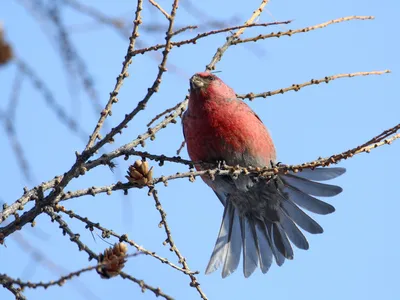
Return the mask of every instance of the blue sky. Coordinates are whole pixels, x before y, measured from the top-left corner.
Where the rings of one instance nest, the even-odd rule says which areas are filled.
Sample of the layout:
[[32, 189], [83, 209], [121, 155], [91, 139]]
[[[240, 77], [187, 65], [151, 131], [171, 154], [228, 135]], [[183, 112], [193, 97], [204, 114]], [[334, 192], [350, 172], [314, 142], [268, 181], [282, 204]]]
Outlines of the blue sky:
[[[397, 1], [272, 1], [257, 22], [293, 20], [292, 24], [279, 27], [247, 30], [245, 36], [310, 26], [341, 17], [356, 15], [374, 15], [374, 21], [353, 21], [334, 25], [308, 33], [231, 47], [217, 66], [221, 78], [239, 93], [268, 91], [339, 73], [392, 69], [391, 75], [347, 78], [264, 99], [257, 99], [249, 103], [270, 130], [276, 146], [279, 160], [285, 163], [300, 163], [344, 151], [362, 143], [399, 122], [400, 106], [397, 95], [399, 60], [398, 30], [395, 22], [400, 6]], [[259, 270], [246, 280], [240, 269], [223, 281], [219, 271], [205, 277], [204, 272], [218, 233], [223, 210], [221, 204], [210, 189], [198, 179], [193, 184], [187, 180], [171, 181], [168, 187], [159, 186], [158, 191], [176, 243], [192, 269], [201, 271], [198, 280], [209, 299], [399, 299], [398, 271], [400, 267], [398, 231], [400, 144], [395, 143], [340, 163], [348, 172], [333, 182], [343, 187], [344, 193], [327, 201], [336, 207], [336, 213], [326, 216], [313, 216], [324, 227], [324, 234], [316, 236], [306, 235], [311, 245], [308, 251], [295, 250], [295, 259], [278, 268], [275, 264], [265, 276]], [[2, 167], [0, 171], [0, 200], [11, 203], [21, 195], [23, 186], [32, 187], [68, 170], [75, 159], [74, 151], [83, 149], [84, 143], [60, 123], [30, 82], [25, 78], [22, 88], [15, 126], [34, 174], [33, 182], [26, 182], [20, 171], [4, 130], [0, 128]], [[55, 47], [38, 24], [17, 1], [4, 1], [0, 6], [0, 19], [4, 24], [6, 33], [18, 56], [25, 60], [47, 84], [62, 107], [77, 120], [85, 132], [91, 132], [97, 119], [89, 99], [81, 90], [80, 83], [67, 75]], [[44, 215], [37, 218], [35, 228], [27, 227], [17, 235], [7, 239], [7, 247], [0, 247], [0, 273], [33, 281], [47, 281], [88, 265], [87, 256], [61, 234], [60, 229]], [[110, 196], [85, 197], [65, 202], [65, 207], [120, 233], [126, 233], [139, 244], [177, 263], [175, 256], [162, 243], [165, 239], [165, 232], [157, 227], [160, 216], [146, 190], [130, 190], [128, 198], [117, 191]], [[193, 73], [204, 70], [217, 48], [223, 44], [228, 34], [221, 34], [171, 51], [169, 69], [165, 75], [160, 90], [150, 101], [147, 109], [138, 116], [108, 150], [112, 150], [128, 142], [147, 130], [145, 124], [156, 114], [182, 100], [188, 90], [188, 79]], [[77, 25], [95, 24], [88, 18], [67, 8], [63, 15], [72, 32], [71, 37], [93, 77], [100, 101], [104, 105], [120, 71], [128, 42], [111, 29], [101, 25], [86, 31]], [[138, 287], [120, 278], [102, 281], [95, 272], [89, 272], [61, 287], [24, 291], [28, 299], [108, 299], [122, 297], [136, 299], [154, 299], [151, 292], [142, 293]], [[189, 287], [189, 278], [149, 257], [139, 256], [128, 261], [125, 271], [179, 299], [199, 299], [195, 289]], [[148, 55], [135, 57], [107, 127], [115, 126], [140, 101], [155, 78], [160, 57]], [[198, 7], [217, 20], [233, 20], [232, 25], [241, 25], [259, 4], [260, 0], [238, 1], [218, 1], [204, 0]], [[122, 177], [129, 163], [120, 159], [114, 175], [106, 167], [95, 169], [83, 178], [70, 183], [68, 190], [110, 184]], [[148, 141], [145, 150], [157, 154], [173, 155], [183, 139], [180, 122], [159, 132], [154, 142]], [[85, 2], [110, 15], [133, 20], [135, 1], [91, 1]], [[11, 64], [0, 69], [1, 109], [6, 106], [16, 68]], [[72, 227], [91, 248], [100, 253], [108, 245], [96, 237], [95, 241], [81, 223], [66, 218]], [[200, 23], [200, 31], [208, 30], [203, 21], [192, 17], [182, 6], [178, 11], [176, 27]], [[164, 17], [146, 3], [143, 13], [143, 24], [166, 24]], [[167, 163], [162, 168], [153, 163], [155, 176], [166, 175], [187, 170], [184, 166]], [[155, 34], [142, 30], [140, 40], [144, 46], [162, 42], [165, 29]], [[0, 299], [13, 299], [6, 289], [0, 289]], [[159, 1], [166, 10], [170, 10], [170, 1]], [[193, 37], [196, 32], [188, 32], [176, 39]], [[45, 258], [32, 251], [33, 247], [41, 252]], [[188, 158], [185, 149], [181, 156]]]

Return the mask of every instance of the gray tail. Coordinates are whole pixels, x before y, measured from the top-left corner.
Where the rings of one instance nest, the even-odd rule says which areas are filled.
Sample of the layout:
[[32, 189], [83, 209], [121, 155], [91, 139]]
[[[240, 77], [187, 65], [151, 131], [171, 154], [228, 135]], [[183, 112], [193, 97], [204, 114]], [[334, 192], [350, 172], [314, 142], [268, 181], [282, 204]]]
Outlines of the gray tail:
[[[275, 182], [278, 191], [275, 195], [274, 200], [277, 204], [267, 206], [264, 221], [248, 215], [242, 217], [227, 195], [223, 217], [218, 237], [208, 265], [206, 271], [206, 275], [223, 266], [222, 277], [224, 278], [234, 272], [239, 265], [241, 253], [243, 253], [243, 271], [245, 277], [249, 277], [258, 266], [264, 274], [268, 271], [274, 258], [280, 267], [286, 259], [293, 259], [294, 254], [291, 244], [294, 244], [297, 248], [306, 250], [310, 247], [300, 228], [312, 234], [318, 234], [323, 232], [322, 227], [304, 212], [301, 208], [317, 214], [329, 214], [335, 211], [333, 206], [312, 196], [332, 197], [342, 192], [342, 187], [315, 182], [333, 179], [345, 173], [345, 168], [317, 168], [313, 170], [307, 169], [295, 174], [280, 175]], [[264, 201], [260, 192], [260, 201]]]

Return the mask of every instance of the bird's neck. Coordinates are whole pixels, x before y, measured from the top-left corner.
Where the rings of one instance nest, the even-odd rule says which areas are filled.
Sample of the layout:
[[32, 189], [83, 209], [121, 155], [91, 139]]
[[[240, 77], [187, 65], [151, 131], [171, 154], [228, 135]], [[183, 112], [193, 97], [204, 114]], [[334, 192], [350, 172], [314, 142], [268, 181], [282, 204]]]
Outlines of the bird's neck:
[[190, 111], [195, 111], [197, 115], [202, 114], [206, 114], [212, 111], [217, 107], [221, 105], [225, 105], [231, 101], [236, 99], [235, 93], [227, 95], [223, 94], [213, 93], [208, 92], [210, 91], [204, 91], [200, 91], [191, 93], [189, 97], [189, 102], [188, 107]]

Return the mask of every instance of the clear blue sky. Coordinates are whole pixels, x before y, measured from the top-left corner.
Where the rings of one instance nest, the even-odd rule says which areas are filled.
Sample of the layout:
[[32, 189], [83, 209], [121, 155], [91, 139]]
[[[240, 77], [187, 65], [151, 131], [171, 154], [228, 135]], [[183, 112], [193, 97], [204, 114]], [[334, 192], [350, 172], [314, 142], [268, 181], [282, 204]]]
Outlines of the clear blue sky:
[[[396, 0], [380, 1], [343, 0], [333, 1], [282, 1], [272, 0], [258, 22], [293, 19], [293, 24], [276, 28], [247, 30], [246, 36], [312, 25], [341, 17], [355, 15], [375, 15], [375, 21], [351, 21], [308, 33], [229, 48], [217, 68], [221, 78], [239, 93], [267, 91], [338, 73], [391, 69], [393, 73], [388, 75], [342, 79], [265, 99], [257, 99], [250, 104], [270, 130], [276, 145], [279, 160], [286, 163], [300, 163], [348, 150], [399, 122], [398, 76], [400, 48], [398, 38], [397, 20], [400, 4]], [[168, 188], [158, 186], [160, 199], [166, 211], [175, 242], [193, 270], [202, 271], [198, 278], [205, 293], [211, 299], [399, 299], [400, 243], [398, 237], [400, 142], [381, 148], [368, 154], [362, 154], [339, 165], [349, 169], [346, 174], [333, 182], [344, 187], [344, 193], [327, 201], [336, 207], [336, 212], [328, 216], [314, 216], [325, 229], [323, 235], [309, 236], [310, 251], [295, 250], [295, 259], [278, 268], [275, 264], [265, 276], [259, 270], [246, 280], [240, 269], [223, 281], [219, 271], [205, 277], [204, 271], [214, 245], [222, 215], [222, 206], [211, 190], [198, 179], [194, 184], [186, 180], [170, 182]], [[68, 170], [75, 158], [74, 151], [83, 149], [84, 143], [60, 123], [28, 80], [24, 80], [18, 109], [16, 129], [33, 170], [35, 181], [30, 183], [24, 180], [4, 131], [0, 129], [2, 165], [0, 171], [1, 201], [12, 202], [20, 196], [24, 185], [34, 186]], [[79, 82], [68, 77], [55, 49], [34, 19], [15, 1], [3, 1], [0, 6], [0, 19], [17, 54], [29, 63], [46, 82], [65, 110], [74, 116], [87, 133], [92, 131], [97, 118], [86, 95], [80, 89]], [[88, 265], [87, 256], [61, 234], [60, 229], [43, 215], [36, 220], [37, 228], [28, 227], [7, 241], [7, 247], [0, 247], [0, 272], [32, 281], [47, 281]], [[164, 231], [157, 226], [160, 218], [145, 190], [131, 190], [127, 198], [117, 191], [111, 196], [84, 197], [64, 203], [65, 206], [119, 233], [126, 233], [139, 244], [176, 262], [176, 258], [162, 243], [165, 238]], [[182, 100], [188, 90], [188, 78], [194, 73], [203, 70], [227, 35], [223, 34], [171, 51], [169, 67], [159, 93], [152, 98], [146, 110], [139, 115], [109, 149], [113, 149], [129, 141], [146, 130], [145, 124], [156, 114]], [[105, 103], [119, 73], [127, 46], [127, 39], [123, 39], [111, 29], [99, 25], [97, 30], [83, 31], [74, 26], [73, 40], [94, 78], [101, 102]], [[143, 295], [138, 287], [118, 277], [111, 280], [101, 280], [94, 271], [68, 282], [64, 287], [24, 291], [28, 299], [153, 299], [154, 295], [148, 291]], [[128, 261], [125, 271], [179, 299], [199, 299], [196, 290], [189, 287], [189, 278], [149, 257], [141, 256]], [[107, 126], [114, 126], [142, 99], [155, 77], [160, 57], [147, 55], [135, 58]], [[218, 20], [236, 18], [235, 24], [243, 24], [261, 0], [237, 1], [216, 1], [206, 0], [196, 5]], [[179, 122], [160, 132], [154, 142], [147, 141], [146, 151], [173, 155], [183, 139]], [[68, 189], [111, 184], [124, 174], [128, 163], [119, 159], [115, 176], [106, 167], [93, 170], [82, 180], [73, 181]], [[133, 18], [136, 1], [91, 1], [86, 2], [111, 15]], [[5, 107], [16, 69], [12, 64], [0, 70], [1, 108]], [[108, 245], [96, 236], [96, 242], [80, 223], [68, 219], [74, 232], [80, 232], [83, 240], [98, 253]], [[165, 19], [146, 3], [143, 18], [144, 24], [166, 23]], [[89, 19], [68, 9], [64, 15], [68, 25], [93, 24]], [[190, 16], [182, 6], [178, 11], [176, 26], [204, 23]], [[164, 30], [156, 35], [143, 30], [140, 39], [146, 45], [162, 42]], [[187, 169], [179, 165], [167, 164], [162, 168], [155, 166], [155, 176], [166, 175]], [[47, 259], [42, 260], [27, 246], [21, 247], [22, 239], [42, 252]], [[0, 289], [0, 299], [13, 299], [6, 289]], [[167, 11], [171, 1], [160, 1]], [[180, 38], [188, 38], [196, 33], [187, 33]], [[185, 149], [182, 156], [188, 157]]]

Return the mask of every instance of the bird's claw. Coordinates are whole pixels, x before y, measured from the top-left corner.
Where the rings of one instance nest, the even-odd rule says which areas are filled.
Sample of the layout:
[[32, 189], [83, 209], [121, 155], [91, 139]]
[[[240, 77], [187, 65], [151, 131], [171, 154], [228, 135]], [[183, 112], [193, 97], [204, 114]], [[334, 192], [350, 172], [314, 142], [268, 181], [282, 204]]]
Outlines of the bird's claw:
[[[273, 180], [273, 184], [274, 183], [276, 188], [278, 189], [278, 174], [273, 174], [275, 175], [272, 175], [270, 179], [267, 181], [269, 181]], [[276, 167], [278, 167], [283, 166], [282, 162], [279, 162], [275, 163], [274, 161], [270, 160], [270, 165], [272, 169]]]
[[271, 169], [272, 168], [279, 167], [283, 165], [283, 164], [284, 163], [280, 162], [275, 163], [274, 161], [270, 160]]
[[217, 168], [220, 170], [225, 169], [227, 166], [226, 162], [224, 160], [221, 160], [217, 161]]

